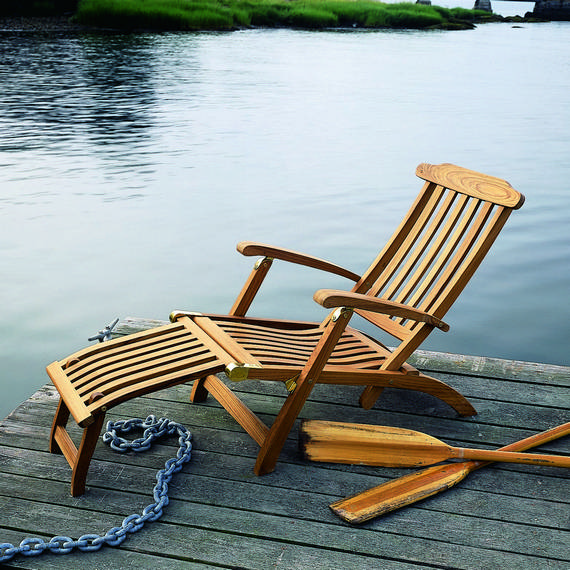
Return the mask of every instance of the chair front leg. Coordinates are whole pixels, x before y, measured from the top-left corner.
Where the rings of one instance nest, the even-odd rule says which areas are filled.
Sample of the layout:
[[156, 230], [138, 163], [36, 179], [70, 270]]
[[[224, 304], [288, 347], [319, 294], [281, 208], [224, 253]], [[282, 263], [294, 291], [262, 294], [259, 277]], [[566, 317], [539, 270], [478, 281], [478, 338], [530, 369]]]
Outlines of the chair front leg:
[[259, 452], [254, 469], [255, 475], [263, 475], [273, 471], [284, 444], [296, 420], [318, 379], [322, 371], [343, 333], [349, 321], [353, 311], [343, 308], [334, 312], [326, 326], [319, 342], [297, 380], [295, 390], [290, 394], [279, 412], [264, 441]]
[[95, 415], [95, 421], [84, 429], [82, 437], [74, 464], [72, 466], [71, 489], [71, 495], [75, 497], [84, 494], [85, 490], [87, 474], [93, 454], [95, 450], [105, 418], [105, 412]]
[[65, 453], [58, 441], [58, 432], [65, 430], [70, 414], [70, 412], [63, 399], [60, 398], [55, 416], [52, 425], [49, 443], [49, 452], [55, 454], [60, 454]]

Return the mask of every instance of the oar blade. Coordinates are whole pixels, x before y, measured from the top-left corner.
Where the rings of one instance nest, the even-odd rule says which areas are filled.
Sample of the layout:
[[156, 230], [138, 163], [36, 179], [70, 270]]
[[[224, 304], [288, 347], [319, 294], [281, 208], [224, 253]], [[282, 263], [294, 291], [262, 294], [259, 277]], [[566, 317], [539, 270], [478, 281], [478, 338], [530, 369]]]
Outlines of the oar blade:
[[455, 485], [462, 480], [477, 466], [477, 462], [464, 462], [436, 466], [385, 483], [358, 494], [342, 499], [329, 505], [333, 512], [346, 521], [352, 524], [358, 524], [434, 495]]
[[451, 458], [450, 447], [435, 438], [416, 431], [393, 427], [314, 420], [304, 420], [300, 427], [300, 449], [305, 458], [312, 461], [391, 467], [416, 467], [436, 464]]

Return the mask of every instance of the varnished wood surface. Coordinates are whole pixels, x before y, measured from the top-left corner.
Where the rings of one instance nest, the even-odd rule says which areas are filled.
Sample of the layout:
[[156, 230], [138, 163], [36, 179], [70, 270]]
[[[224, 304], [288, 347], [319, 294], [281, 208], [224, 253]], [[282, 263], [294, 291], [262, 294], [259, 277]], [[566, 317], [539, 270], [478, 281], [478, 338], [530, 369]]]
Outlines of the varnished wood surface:
[[524, 196], [512, 188], [510, 184], [504, 180], [491, 176], [459, 167], [449, 163], [437, 165], [422, 163], [416, 168], [416, 175], [421, 178], [483, 200], [490, 200], [507, 207], [517, 209], [521, 207], [525, 200]]
[[[570, 473], [563, 469], [497, 464], [472, 473], [456, 487], [427, 500], [356, 527], [339, 520], [327, 506], [334, 501], [410, 472], [406, 469], [306, 463], [298, 453], [295, 426], [275, 472], [258, 478], [251, 473], [259, 447], [212, 398], [201, 404], [188, 404], [192, 386], [181, 385], [121, 404], [109, 412], [109, 419], [144, 417], [150, 413], [171, 418], [186, 425], [194, 435], [193, 459], [174, 479], [170, 487], [171, 501], [160, 520], [131, 536], [118, 548], [105, 547], [97, 553], [13, 559], [5, 568], [54, 569], [110, 569], [143, 568], [203, 570], [212, 568], [253, 569], [336, 569], [340, 568], [413, 570], [431, 568], [533, 570], [570, 568]], [[19, 543], [24, 537], [66, 535], [76, 538], [86, 532], [102, 532], [121, 523], [125, 516], [140, 511], [150, 502], [155, 473], [176, 450], [175, 438], [142, 454], [118, 455], [99, 442], [91, 467], [86, 495], [75, 499], [69, 496], [70, 469], [63, 457], [47, 453], [50, 426], [58, 399], [54, 387], [44, 386], [0, 424], [0, 542]], [[303, 409], [301, 417], [389, 425], [423, 431], [457, 446], [497, 448], [567, 421], [570, 396], [570, 368], [556, 366], [423, 352], [414, 357], [413, 364], [460, 389], [476, 406], [480, 414], [473, 419], [457, 418], [433, 396], [387, 389], [374, 409], [365, 412], [356, 405], [358, 388], [341, 386], [317, 386]], [[270, 424], [286, 395], [281, 384], [249, 381], [233, 385], [247, 404]], [[570, 437], [539, 448], [543, 453], [570, 453]], [[120, 327], [122, 332], [158, 325], [156, 321], [129, 320]]]

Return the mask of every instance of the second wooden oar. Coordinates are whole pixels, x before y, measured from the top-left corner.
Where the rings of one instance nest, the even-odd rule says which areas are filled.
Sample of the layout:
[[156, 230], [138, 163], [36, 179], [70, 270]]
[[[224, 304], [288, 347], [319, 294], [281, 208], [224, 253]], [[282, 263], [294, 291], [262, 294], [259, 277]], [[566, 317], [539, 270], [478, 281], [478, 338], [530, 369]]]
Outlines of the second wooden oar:
[[313, 420], [307, 420], [302, 423], [300, 431], [301, 448], [305, 457], [313, 461], [342, 463], [392, 467], [414, 467], [432, 465], [452, 459], [506, 462], [556, 467], [570, 467], [570, 457], [561, 456], [453, 447], [431, 436], [417, 431], [392, 427]]
[[[336, 501], [329, 505], [332, 511], [344, 520], [353, 524], [359, 524], [435, 495], [448, 489], [457, 484], [473, 471], [486, 466], [491, 463], [480, 461], [466, 461], [450, 464], [444, 464], [422, 470], [387, 482], [346, 498]], [[570, 434], [570, 422], [540, 433], [535, 434], [529, 437], [501, 448], [502, 451], [523, 451], [541, 445]]]

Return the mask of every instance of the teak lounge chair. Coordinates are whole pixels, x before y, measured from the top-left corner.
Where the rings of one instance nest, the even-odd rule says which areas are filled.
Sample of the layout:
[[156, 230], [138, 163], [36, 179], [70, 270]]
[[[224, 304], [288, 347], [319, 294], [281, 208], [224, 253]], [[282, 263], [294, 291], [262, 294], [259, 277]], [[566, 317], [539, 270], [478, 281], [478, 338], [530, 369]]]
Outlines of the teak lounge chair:
[[[259, 475], [272, 471], [293, 424], [316, 383], [363, 386], [359, 404], [369, 410], [386, 386], [426, 392], [443, 400], [465, 417], [477, 413], [468, 401], [453, 388], [418, 371], [405, 361], [436, 327], [445, 332], [450, 327], [442, 320], [485, 256], [513, 209], [521, 207], [525, 198], [503, 180], [447, 164], [438, 165], [420, 164], [415, 173], [425, 182], [414, 204], [384, 249], [362, 276], [315, 257], [258, 243], [242, 242], [236, 248], [245, 256], [261, 256], [227, 316], [174, 311], [171, 316], [171, 324], [89, 347], [47, 367], [47, 371], [62, 396], [52, 427], [51, 452], [63, 452], [73, 469], [72, 495], [84, 492], [86, 475], [106, 410], [124, 400], [193, 379], [191, 402], [201, 402], [211, 393], [261, 447], [253, 471]], [[275, 258], [343, 276], [355, 282], [349, 291], [322, 289], [313, 294], [316, 302], [333, 311], [320, 323], [263, 319], [245, 316]], [[266, 426], [216, 374], [224, 371], [231, 380], [251, 379], [284, 382], [289, 394], [271, 427]], [[392, 352], [375, 339], [348, 326], [353, 312], [360, 315], [396, 339], [400, 343]], [[79, 451], [65, 429], [70, 412], [84, 431]]]

